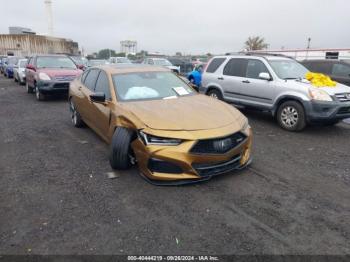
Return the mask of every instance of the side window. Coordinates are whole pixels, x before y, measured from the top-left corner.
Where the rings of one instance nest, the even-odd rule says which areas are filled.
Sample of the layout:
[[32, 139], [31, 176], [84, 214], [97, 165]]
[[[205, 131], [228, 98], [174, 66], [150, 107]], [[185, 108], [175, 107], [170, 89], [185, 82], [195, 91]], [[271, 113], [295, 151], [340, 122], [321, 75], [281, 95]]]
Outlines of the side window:
[[85, 84], [85, 80], [87, 76], [90, 71], [91, 70], [86, 70], [81, 76], [81, 82]]
[[250, 59], [247, 64], [246, 77], [248, 78], [259, 79], [259, 74], [262, 73], [268, 73], [269, 75], [269, 71], [268, 70], [262, 61], [254, 59]]
[[97, 78], [99, 71], [100, 70], [93, 69], [92, 70], [91, 69], [85, 79], [84, 84], [89, 90], [94, 91]]
[[312, 62], [310, 63], [309, 64], [308, 69], [313, 72], [326, 74], [330, 74], [331, 72], [331, 64], [326, 62], [327, 63], [319, 62]]
[[227, 58], [216, 58], [212, 59], [212, 60], [207, 68], [206, 72], [209, 73], [214, 73], [222, 64], [226, 59]]
[[332, 74], [333, 76], [346, 77], [350, 77], [350, 66], [345, 65], [341, 64], [334, 64], [332, 70]]
[[33, 64], [33, 57], [30, 57], [29, 62], [28, 60], [28, 64], [34, 65]]
[[233, 58], [226, 64], [226, 65], [223, 72], [224, 75], [242, 77], [246, 77], [247, 59]]
[[105, 72], [102, 71], [101, 70], [97, 80], [95, 90], [95, 92], [101, 92], [105, 94], [106, 100], [111, 100], [111, 96], [109, 84], [108, 78]]

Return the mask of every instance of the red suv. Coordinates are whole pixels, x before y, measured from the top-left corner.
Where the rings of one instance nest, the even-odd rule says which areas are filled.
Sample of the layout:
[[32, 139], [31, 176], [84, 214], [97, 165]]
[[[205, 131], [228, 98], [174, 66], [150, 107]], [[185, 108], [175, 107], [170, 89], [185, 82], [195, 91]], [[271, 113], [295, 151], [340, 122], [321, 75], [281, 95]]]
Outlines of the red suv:
[[25, 74], [26, 76], [26, 84], [27, 92], [31, 93], [35, 92], [37, 100], [45, 100], [46, 95], [53, 94], [68, 94], [69, 87], [69, 83], [83, 72], [78, 67], [73, 61], [72, 59], [67, 56], [63, 55], [38, 55], [30, 58], [27, 65]]

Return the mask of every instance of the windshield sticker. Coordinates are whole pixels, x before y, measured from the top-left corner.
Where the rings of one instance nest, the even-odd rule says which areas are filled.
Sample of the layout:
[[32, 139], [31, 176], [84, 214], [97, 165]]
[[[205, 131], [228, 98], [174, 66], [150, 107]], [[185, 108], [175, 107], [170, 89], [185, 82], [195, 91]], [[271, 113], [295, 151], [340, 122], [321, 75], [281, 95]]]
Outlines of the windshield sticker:
[[173, 87], [173, 90], [180, 96], [188, 95], [189, 93], [185, 88], [181, 86], [182, 87]]

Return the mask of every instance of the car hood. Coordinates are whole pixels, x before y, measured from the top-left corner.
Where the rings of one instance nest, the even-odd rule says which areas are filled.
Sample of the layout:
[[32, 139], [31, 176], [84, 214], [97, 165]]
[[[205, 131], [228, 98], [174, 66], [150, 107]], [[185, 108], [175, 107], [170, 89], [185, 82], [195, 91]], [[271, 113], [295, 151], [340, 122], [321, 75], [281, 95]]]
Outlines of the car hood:
[[133, 114], [149, 128], [161, 130], [176, 130], [189, 131], [215, 129], [235, 123], [237, 124], [237, 128], [241, 128], [241, 124], [244, 117], [238, 110], [233, 107], [218, 100], [202, 95], [195, 95], [191, 96], [181, 97], [174, 99], [167, 99], [146, 101], [130, 102], [123, 103], [122, 106]]
[[334, 95], [340, 93], [350, 93], [350, 87], [339, 83], [337, 83], [337, 85], [333, 87], [316, 87], [311, 84], [308, 80], [302, 79], [304, 80], [288, 80], [289, 85], [290, 84], [297, 85], [301, 87], [308, 87], [320, 89], [325, 91], [330, 95]]
[[39, 74], [41, 72], [45, 73], [51, 77], [51, 78], [55, 78], [61, 76], [77, 76], [81, 74], [83, 72], [79, 69], [56, 69], [58, 68], [52, 69], [46, 69], [48, 68], [42, 69], [38, 69]]

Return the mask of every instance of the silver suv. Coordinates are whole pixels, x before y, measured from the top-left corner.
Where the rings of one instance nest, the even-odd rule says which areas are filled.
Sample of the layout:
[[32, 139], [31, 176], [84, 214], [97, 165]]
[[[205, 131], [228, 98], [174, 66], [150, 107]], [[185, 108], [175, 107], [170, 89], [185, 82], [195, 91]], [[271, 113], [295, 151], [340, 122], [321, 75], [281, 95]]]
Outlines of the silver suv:
[[221, 100], [224, 100], [238, 106], [250, 107], [271, 112], [272, 116], [276, 118], [280, 126], [285, 129], [291, 131], [300, 131], [309, 123], [319, 122], [332, 125], [340, 121], [341, 119], [350, 118], [350, 87], [338, 83], [335, 87], [322, 87], [317, 88], [304, 78], [308, 71], [305, 67], [293, 59], [284, 56], [267, 54], [246, 53], [242, 54], [226, 56], [215, 56], [209, 63], [202, 76], [202, 85], [200, 88], [200, 92]]

